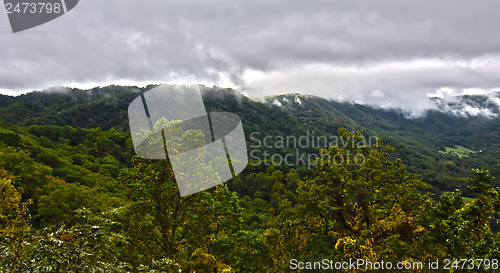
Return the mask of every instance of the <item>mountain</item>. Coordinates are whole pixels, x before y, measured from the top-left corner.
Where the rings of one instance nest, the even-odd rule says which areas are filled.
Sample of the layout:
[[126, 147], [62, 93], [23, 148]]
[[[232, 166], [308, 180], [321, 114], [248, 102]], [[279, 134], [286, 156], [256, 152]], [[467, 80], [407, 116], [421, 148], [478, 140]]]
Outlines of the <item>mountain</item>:
[[[463, 179], [470, 168], [488, 168], [496, 175], [500, 175], [500, 161], [498, 157], [500, 150], [500, 117], [488, 114], [482, 115], [478, 114], [481, 108], [486, 113], [495, 113], [498, 105], [490, 101], [498, 97], [476, 96], [466, 96], [458, 97], [455, 102], [434, 99], [442, 108], [427, 111], [424, 116], [417, 118], [408, 118], [403, 111], [396, 109], [379, 109], [369, 106], [354, 103], [333, 101], [313, 96], [294, 94], [287, 94], [265, 98], [265, 104], [273, 108], [280, 109], [299, 122], [313, 128], [317, 128], [334, 134], [336, 129], [331, 129], [338, 125], [356, 130], [364, 130], [367, 135], [375, 134], [382, 136], [382, 144], [395, 144], [397, 148], [397, 154], [411, 171], [422, 175], [427, 181], [443, 190], [451, 190], [462, 187], [467, 182]], [[467, 109], [474, 105], [476, 115], [462, 115], [455, 111], [451, 111], [447, 109]], [[458, 154], [457, 147], [467, 148]]]
[[[348, 258], [378, 261], [426, 261], [445, 258], [461, 253], [469, 257], [483, 257], [492, 266], [500, 254], [499, 196], [494, 177], [486, 170], [469, 170], [473, 168], [486, 168], [498, 176], [498, 118], [481, 115], [461, 115], [436, 109], [417, 119], [409, 119], [402, 110], [384, 110], [363, 105], [325, 100], [318, 97], [288, 94], [268, 98], [261, 102], [252, 100], [231, 89], [201, 87], [207, 111], [227, 111], [237, 113], [242, 119], [252, 160], [245, 171], [226, 183], [184, 198], [180, 197], [171, 164], [166, 160], [149, 160], [136, 157], [127, 121], [127, 105], [147, 88], [109, 86], [90, 90], [62, 89], [32, 93], [17, 97], [0, 96], [0, 253], [0, 272], [85, 272], [89, 271], [130, 272], [156, 271], [167, 272], [273, 272], [290, 270], [293, 261], [317, 261], [327, 259], [338, 264]], [[366, 164], [332, 161], [313, 167], [298, 163], [267, 165], [296, 155], [307, 158], [319, 152], [322, 136], [332, 142], [337, 138], [339, 147], [326, 150], [326, 155], [336, 157], [362, 156]], [[396, 145], [395, 149], [357, 145], [362, 136], [380, 136], [383, 145]], [[210, 170], [201, 170], [204, 178], [210, 179]], [[255, 165], [264, 153], [272, 156]], [[177, 136], [181, 138], [193, 137], [190, 132]]]
[[[497, 155], [500, 150], [500, 128], [498, 102], [500, 93], [488, 96], [462, 96], [450, 99], [432, 98], [438, 107], [417, 118], [408, 118], [403, 111], [395, 109], [382, 109], [354, 103], [334, 101], [312, 96], [296, 94], [286, 94], [267, 98], [263, 101], [255, 101], [231, 89], [200, 86], [207, 111], [225, 111], [237, 113], [241, 117], [249, 146], [256, 137], [261, 141], [266, 136], [270, 136], [268, 147], [259, 147], [260, 150], [266, 149], [272, 154], [288, 154], [297, 150], [301, 153], [317, 153], [318, 147], [283, 147], [272, 144], [277, 141], [276, 136], [286, 137], [315, 136], [336, 136], [340, 127], [362, 132], [366, 136], [380, 136], [383, 144], [396, 145], [397, 151], [395, 155], [401, 158], [410, 171], [421, 175], [427, 181], [441, 190], [447, 191], [459, 188], [467, 193], [465, 186], [467, 177], [471, 168], [488, 168], [493, 175], [500, 175], [500, 162]], [[143, 92], [156, 86], [151, 85], [144, 88], [116, 86], [98, 87], [88, 90], [61, 88], [40, 92], [33, 92], [15, 97], [0, 95], [0, 120], [20, 126], [41, 125], [68, 126], [87, 129], [100, 127], [104, 130], [115, 129], [119, 132], [129, 132], [127, 112], [129, 103]]]
[[[114, 128], [118, 131], [125, 132], [129, 130], [128, 119], [128, 106], [140, 94], [156, 86], [151, 85], [143, 88], [116, 86], [99, 87], [88, 90], [62, 88], [40, 92], [33, 92], [14, 97], [10, 96], [0, 95], [0, 119], [8, 123], [21, 126], [38, 125], [46, 125], [69, 126], [89, 129], [98, 127], [104, 130]], [[227, 89], [202, 87], [201, 89], [207, 111], [230, 111], [239, 113], [246, 126], [251, 130], [257, 127], [265, 133], [272, 133], [277, 130], [282, 130], [286, 133], [291, 133], [289, 129], [299, 126], [293, 119], [283, 115], [279, 109], [271, 109], [263, 104], [255, 102], [233, 90]], [[276, 124], [284, 125], [278, 129]]]
[[465, 95], [443, 98], [436, 97], [432, 97], [431, 99], [437, 107], [439, 111], [456, 115], [461, 116], [482, 116], [494, 118], [498, 118], [500, 115], [500, 91], [498, 91], [487, 95]]

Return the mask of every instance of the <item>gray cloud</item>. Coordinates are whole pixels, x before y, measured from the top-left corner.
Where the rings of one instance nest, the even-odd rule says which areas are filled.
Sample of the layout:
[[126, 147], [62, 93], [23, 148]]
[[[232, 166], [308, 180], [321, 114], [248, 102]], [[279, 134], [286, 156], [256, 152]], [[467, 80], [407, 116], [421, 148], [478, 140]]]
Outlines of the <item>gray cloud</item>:
[[446, 86], [458, 94], [469, 88], [489, 90], [500, 87], [500, 35], [496, 35], [500, 19], [497, 15], [500, 5], [499, 1], [401, 1], [391, 0], [357, 1], [228, 1], [103, 0], [99, 1], [83, 1], [67, 15], [34, 29], [15, 34], [11, 34], [6, 15], [0, 15], [0, 91], [11, 94], [56, 86], [84, 86], [114, 83], [144, 83], [163, 82], [194, 73], [203, 82], [235, 87], [254, 97], [295, 91], [331, 98], [351, 100], [387, 107], [401, 107], [415, 111], [431, 107], [427, 96]]

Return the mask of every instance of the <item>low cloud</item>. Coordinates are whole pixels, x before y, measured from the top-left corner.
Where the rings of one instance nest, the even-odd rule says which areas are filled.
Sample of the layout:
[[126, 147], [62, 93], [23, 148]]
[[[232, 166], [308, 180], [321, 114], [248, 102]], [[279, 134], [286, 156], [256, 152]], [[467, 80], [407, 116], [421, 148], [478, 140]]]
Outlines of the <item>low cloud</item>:
[[500, 36], [496, 34], [500, 19], [497, 13], [500, 3], [495, 1], [422, 1], [414, 2], [390, 0], [355, 1], [254, 1], [242, 3], [231, 1], [161, 1], [104, 0], [100, 1], [83, 1], [70, 13], [44, 25], [21, 33], [11, 34], [6, 15], [0, 21], [0, 89], [2, 93], [14, 94], [56, 86], [88, 87], [92, 85], [121, 84], [141, 84], [165, 82], [195, 73], [201, 82], [236, 88], [255, 98], [285, 92], [298, 92], [386, 107], [398, 107], [418, 112], [433, 106], [427, 97], [446, 87], [458, 94], [468, 90], [492, 90], [500, 87]]

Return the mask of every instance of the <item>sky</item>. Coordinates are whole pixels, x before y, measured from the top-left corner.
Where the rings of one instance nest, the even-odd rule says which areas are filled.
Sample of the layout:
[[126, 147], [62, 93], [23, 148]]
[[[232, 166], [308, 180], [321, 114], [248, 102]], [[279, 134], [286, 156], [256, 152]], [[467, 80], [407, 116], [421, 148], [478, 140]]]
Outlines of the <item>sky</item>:
[[344, 100], [384, 107], [395, 107], [418, 113], [433, 106], [428, 96], [453, 96], [459, 94], [491, 92], [500, 90], [500, 15], [500, 1], [473, 1], [453, 0], [425, 1], [375, 0], [365, 1], [349, 0], [245, 1], [223, 0], [218, 1], [114, 0], [81, 0], [79, 4], [67, 14], [48, 23], [13, 35], [6, 13], [0, 11], [0, 93], [13, 95], [60, 86], [87, 88], [112, 84], [141, 86], [149, 84], [166, 82], [194, 74], [202, 84], [234, 88], [252, 98], [295, 92], [320, 96], [329, 99]]

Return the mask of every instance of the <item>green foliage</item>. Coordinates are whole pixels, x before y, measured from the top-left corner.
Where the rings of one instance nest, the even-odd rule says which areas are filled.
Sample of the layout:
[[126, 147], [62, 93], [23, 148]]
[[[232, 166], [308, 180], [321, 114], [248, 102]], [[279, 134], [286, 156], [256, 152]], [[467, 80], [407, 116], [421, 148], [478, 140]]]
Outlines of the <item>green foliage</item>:
[[[500, 173], [498, 158], [498, 123], [478, 118], [462, 118], [431, 112], [425, 119], [407, 120], [402, 112], [384, 111], [358, 105], [301, 97], [302, 104], [293, 103], [295, 96], [282, 96], [290, 102], [279, 108], [252, 101], [228, 89], [202, 88], [207, 110], [239, 112], [247, 134], [257, 131], [264, 135], [303, 135], [307, 130], [326, 135], [337, 134], [338, 127], [346, 127], [350, 130], [364, 128], [364, 134], [381, 134], [385, 143], [397, 143], [398, 147], [357, 145], [362, 135], [340, 128], [338, 135], [350, 140], [346, 146], [326, 148], [314, 171], [298, 166], [252, 166], [228, 183], [181, 199], [169, 161], [146, 160], [135, 157], [126, 117], [127, 106], [143, 89], [111, 86], [84, 91], [74, 89], [65, 94], [34, 93], [13, 98], [0, 96], [0, 118], [27, 128], [0, 123], [0, 272], [180, 272], [287, 272], [290, 258], [319, 261], [326, 258], [336, 261], [364, 258], [374, 261], [425, 261], [429, 259], [457, 257], [470, 258], [500, 258], [500, 235], [492, 229], [500, 203], [494, 175]], [[182, 140], [192, 146], [201, 146], [204, 135], [197, 131], [181, 132], [178, 122], [160, 125], [178, 137], [168, 144], [169, 149], [180, 151], [189, 148], [175, 144]], [[462, 158], [437, 152], [459, 144], [478, 152]], [[216, 178], [209, 169], [201, 169], [197, 174], [210, 180]], [[286, 148], [271, 148], [269, 152], [285, 154], [291, 151]], [[316, 147], [300, 151], [318, 153]], [[442, 194], [423, 180], [443, 190]], [[477, 170], [478, 166], [486, 167], [491, 171]]]
[[28, 202], [21, 202], [21, 192], [15, 188], [12, 182], [12, 177], [9, 175], [2, 169], [0, 169], [0, 269], [2, 272], [7, 271], [15, 272], [19, 270], [23, 261], [22, 253], [24, 249], [24, 242], [29, 236], [29, 231], [30, 227], [29, 222], [29, 214], [27, 208]]
[[[130, 268], [128, 264], [117, 260], [116, 255], [116, 250], [127, 244], [126, 238], [117, 232], [120, 230], [121, 224], [113, 220], [118, 212], [114, 210], [102, 215], [96, 215], [85, 209], [79, 209], [75, 211], [76, 223], [69, 227], [65, 225], [60, 226], [59, 228], [51, 227], [44, 228], [32, 233], [28, 241], [23, 242], [24, 246], [20, 254], [22, 258], [21, 262], [16, 269], [20, 272], [129, 272]], [[2, 270], [9, 264], [4, 264], [4, 268], [0, 267]]]
[[[396, 144], [398, 148], [396, 154], [412, 173], [418, 174], [435, 188], [432, 192], [451, 191], [458, 187], [467, 196], [474, 197], [466, 188], [466, 182], [457, 185], [457, 181], [466, 179], [471, 168], [487, 167], [494, 176], [500, 174], [500, 163], [497, 156], [500, 146], [497, 141], [500, 130], [498, 119], [491, 119], [478, 116], [461, 117], [437, 111], [428, 111], [425, 116], [416, 118], [407, 118], [407, 113], [396, 110], [384, 110], [362, 105], [325, 100], [317, 97], [289, 94], [268, 98], [265, 103], [253, 101], [230, 89], [200, 86], [207, 111], [225, 111], [238, 113], [242, 120], [248, 140], [251, 132], [259, 132], [263, 136], [303, 136], [307, 131], [328, 136], [337, 133], [339, 127], [344, 127], [353, 130], [363, 129], [366, 134], [381, 136], [386, 144]], [[113, 86], [106, 86], [88, 90], [68, 89], [63, 92], [34, 92], [16, 97], [0, 96], [0, 119], [21, 126], [30, 126], [31, 133], [37, 136], [45, 135], [50, 141], [58, 141], [59, 137], [69, 140], [71, 145], [82, 142], [89, 132], [81, 128], [111, 130], [104, 133], [109, 141], [101, 140], [100, 147], [94, 155], [108, 153], [115, 157], [122, 163], [129, 163], [133, 153], [128, 137], [122, 133], [129, 130], [127, 119], [127, 110], [130, 102], [141, 93], [155, 86], [149, 86], [144, 88]], [[452, 154], [442, 154], [446, 147], [461, 147], [480, 152], [460, 158]], [[16, 133], [0, 132], [0, 139], [12, 146], [19, 145]], [[468, 96], [467, 100], [474, 100], [476, 104], [484, 106], [484, 98]], [[290, 149], [281, 149], [271, 148], [268, 152], [284, 154], [289, 153]], [[449, 173], [445, 164], [449, 161], [455, 162], [456, 168]], [[300, 152], [317, 153], [317, 149], [307, 148]], [[277, 100], [281, 101], [281, 108], [272, 103]], [[65, 126], [52, 128], [38, 125], [50, 125]], [[119, 153], [115, 144], [122, 149]]]
[[490, 222], [495, 211], [498, 210], [500, 203], [498, 189], [492, 186], [493, 177], [485, 170], [472, 170], [474, 177], [469, 179], [469, 188], [479, 196], [465, 205], [462, 199], [460, 191], [446, 193], [441, 196], [439, 202], [432, 212], [432, 223], [430, 226], [432, 247], [435, 248], [435, 257], [452, 257], [458, 255], [472, 257], [490, 258], [488, 259], [498, 258], [500, 253], [500, 241], [494, 235], [490, 227]]
[[[327, 257], [337, 257], [339, 261], [360, 258], [372, 260], [389, 260], [424, 259], [428, 255], [422, 242], [426, 235], [424, 227], [426, 220], [423, 216], [432, 204], [432, 200], [422, 191], [429, 188], [424, 182], [408, 173], [399, 160], [389, 160], [387, 152], [376, 146], [356, 146], [361, 140], [360, 136], [340, 130], [338, 135], [355, 140], [345, 147], [333, 147], [323, 152], [323, 160], [319, 159], [314, 178], [299, 183], [295, 201], [292, 195], [285, 195], [284, 187], [278, 184], [274, 189], [278, 199], [280, 212], [274, 220], [277, 227], [266, 230], [270, 247], [269, 252], [277, 254], [273, 256], [275, 266], [285, 269], [290, 259], [299, 257], [306, 260], [320, 260]], [[356, 164], [353, 159], [348, 163], [347, 156], [364, 158], [365, 164]], [[341, 161], [341, 156], [347, 160]]]
[[[129, 258], [134, 267], [173, 271], [179, 268], [186, 271], [207, 272], [232, 270], [228, 263], [232, 258], [222, 254], [229, 252], [234, 246], [235, 233], [240, 227], [238, 199], [236, 195], [228, 190], [226, 186], [219, 186], [214, 189], [182, 198], [180, 197], [170, 161], [165, 160], [156, 162], [135, 157], [133, 161], [133, 168], [121, 170], [120, 181], [130, 189], [130, 199], [135, 202], [127, 208], [126, 221], [124, 232], [130, 235], [132, 243], [126, 249], [125, 253], [141, 253]], [[162, 127], [169, 131], [169, 135], [178, 137], [167, 144], [170, 150], [181, 151], [190, 147], [185, 145], [179, 146], [180, 142], [197, 147], [203, 139], [203, 135], [196, 131], [189, 131], [182, 133], [179, 122], [160, 121]], [[206, 178], [207, 183], [217, 178], [209, 175], [213, 170], [196, 170]], [[158, 146], [149, 142], [144, 145], [143, 149], [149, 149], [150, 145]]]

